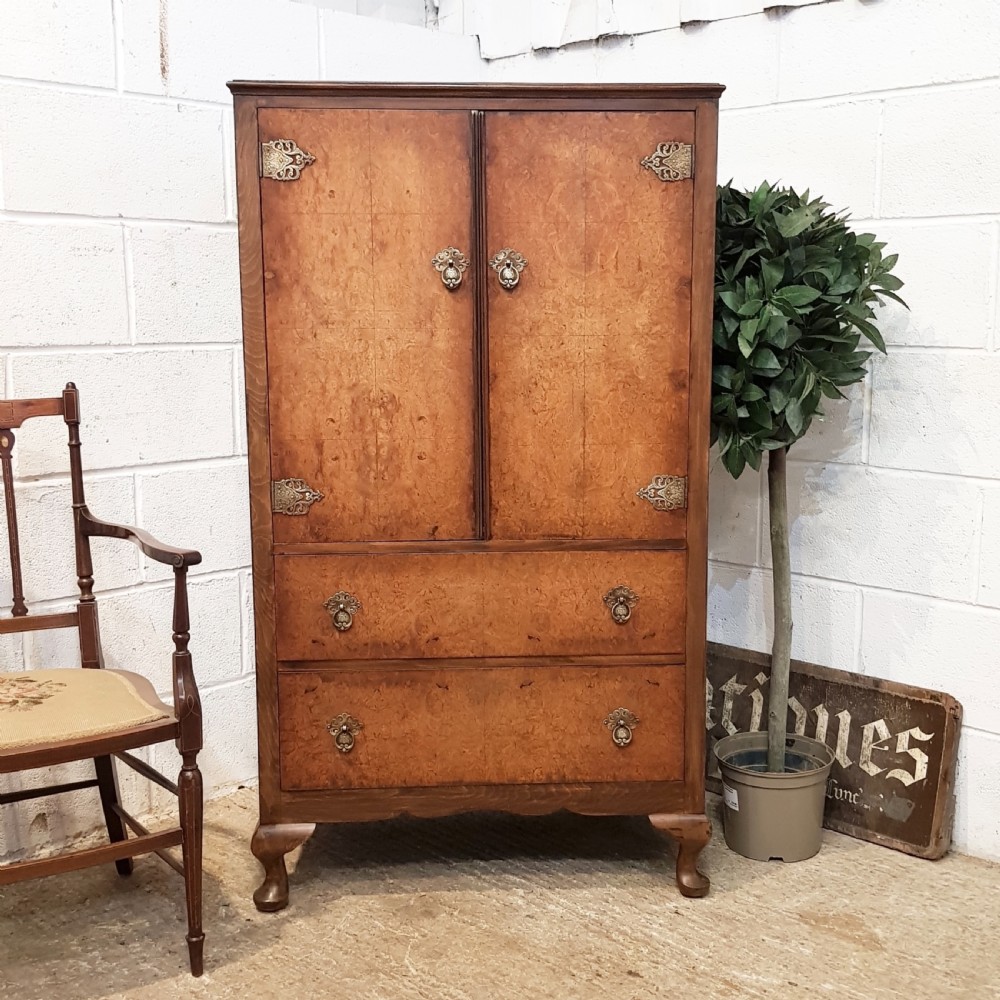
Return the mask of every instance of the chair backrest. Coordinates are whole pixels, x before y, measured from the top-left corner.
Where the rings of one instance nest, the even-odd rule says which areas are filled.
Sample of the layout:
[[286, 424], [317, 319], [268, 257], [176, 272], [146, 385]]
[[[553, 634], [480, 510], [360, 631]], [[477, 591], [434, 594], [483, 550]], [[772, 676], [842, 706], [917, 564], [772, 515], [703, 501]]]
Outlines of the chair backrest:
[[[13, 595], [10, 617], [0, 617], [0, 634], [60, 628], [78, 628], [80, 638], [81, 662], [84, 667], [102, 667], [103, 663], [100, 646], [96, 603], [93, 592], [93, 570], [89, 538], [81, 531], [80, 517], [85, 508], [79, 429], [79, 392], [71, 381], [59, 397], [16, 400], [0, 400], [0, 465], [6, 514], [9, 556]], [[30, 615], [25, 601], [12, 462], [13, 452], [16, 441], [15, 432], [26, 420], [44, 416], [62, 416], [67, 426], [77, 575], [80, 597], [76, 611]]]

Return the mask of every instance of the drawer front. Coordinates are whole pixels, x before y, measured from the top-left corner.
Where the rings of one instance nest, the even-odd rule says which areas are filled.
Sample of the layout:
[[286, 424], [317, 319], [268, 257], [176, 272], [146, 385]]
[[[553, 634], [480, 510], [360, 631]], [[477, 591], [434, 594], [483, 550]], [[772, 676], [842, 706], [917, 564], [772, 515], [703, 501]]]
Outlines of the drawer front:
[[[461, 784], [511, 784], [682, 780], [684, 762], [684, 670], [683, 666], [533, 667], [318, 671], [287, 671], [278, 676], [281, 785], [286, 790], [428, 787]], [[619, 746], [605, 720], [620, 707], [634, 713], [631, 741]], [[348, 751], [339, 750], [330, 727], [334, 719], [347, 715], [335, 730], [352, 729], [353, 744]]]
[[[338, 556], [291, 555], [275, 557], [277, 657], [285, 661], [345, 659], [509, 656], [674, 654], [685, 650], [685, 553], [681, 551], [560, 552], [556, 553], [469, 553]], [[345, 630], [337, 630], [325, 602], [335, 594], [348, 593], [361, 604]], [[617, 622], [604, 596], [621, 585], [638, 597], [624, 622]]]

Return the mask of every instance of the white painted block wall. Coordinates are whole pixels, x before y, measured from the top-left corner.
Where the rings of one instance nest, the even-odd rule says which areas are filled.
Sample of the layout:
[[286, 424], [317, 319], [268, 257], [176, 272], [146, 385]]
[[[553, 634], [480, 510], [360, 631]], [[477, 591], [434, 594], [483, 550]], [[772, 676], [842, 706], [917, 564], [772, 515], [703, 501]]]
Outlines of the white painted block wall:
[[[727, 84], [720, 127], [720, 177], [749, 186], [766, 179], [809, 189], [853, 213], [858, 227], [875, 232], [901, 254], [899, 269], [912, 312], [893, 308], [884, 319], [890, 356], [873, 363], [871, 377], [789, 453], [795, 610], [794, 655], [823, 664], [949, 691], [966, 705], [966, 723], [961, 741], [955, 843], [961, 851], [1000, 859], [1000, 704], [995, 693], [1000, 616], [1000, 334], [998, 319], [1000, 227], [1000, 163], [994, 149], [1000, 126], [1000, 9], [990, 0], [953, 4], [943, 0], [844, 0], [777, 13], [760, 14], [495, 61], [490, 76], [505, 79], [612, 81], [717, 80]], [[709, 629], [711, 639], [766, 651], [772, 638], [764, 477], [748, 473], [735, 483], [716, 461], [711, 494]]]
[[[475, 79], [485, 72], [476, 41], [280, 0], [52, 0], [5, 7], [0, 30], [0, 367], [3, 396], [55, 395], [72, 379], [82, 392], [84, 458], [90, 506], [99, 516], [144, 526], [163, 540], [200, 549], [205, 561], [191, 572], [192, 650], [204, 702], [206, 745], [200, 759], [210, 795], [256, 776], [252, 611], [231, 104], [225, 81], [231, 78]], [[65, 427], [57, 421], [29, 421], [17, 436], [16, 469], [27, 598], [37, 610], [71, 607], [76, 591], [69, 512]], [[169, 698], [172, 575], [122, 542], [95, 542], [95, 573], [107, 665], [140, 670]], [[78, 836], [102, 823], [94, 794], [87, 792], [0, 808], [0, 856], [16, 856]], [[74, 632], [55, 632], [0, 639], [4, 669], [77, 664]], [[122, 769], [128, 806], [137, 815], [166, 803]], [[160, 766], [177, 766], [169, 743], [151, 751]], [[0, 558], [0, 592], [7, 603], [10, 569]], [[26, 786], [47, 776], [34, 774], [1, 782]]]
[[[948, 690], [966, 704], [955, 843], [971, 853], [1000, 859], [1000, 703], [993, 678], [1000, 631], [1000, 523], [998, 269], [1000, 250], [1000, 170], [991, 139], [1000, 127], [1000, 16], [992, 0], [847, 0], [485, 62], [453, 2], [437, 32], [345, 13], [340, 0], [54, 0], [11, 6], [0, 34], [0, 359], [6, 395], [52, 394], [70, 377], [82, 388], [90, 505], [101, 515], [141, 524], [168, 541], [200, 547], [206, 559], [192, 576], [192, 647], [203, 686], [207, 739], [202, 761], [212, 792], [252, 779], [256, 771], [252, 641], [231, 120], [226, 78], [613, 81], [719, 80], [730, 86], [722, 102], [720, 176], [749, 184], [768, 176], [821, 192], [898, 249], [912, 311], [887, 317], [891, 356], [792, 453], [797, 622], [794, 653], [818, 662]], [[719, 467], [712, 475], [710, 638], [763, 649], [769, 644], [769, 570], [761, 479], [748, 474], [734, 484]], [[136, 663], [166, 692], [169, 665], [169, 582], [161, 570], [119, 543], [102, 542], [95, 555], [108, 662]], [[64, 456], [61, 430], [35, 423], [20, 434], [18, 475], [27, 489], [23, 528], [30, 597], [53, 609], [73, 600], [69, 523], [47, 520], [44, 534], [31, 529], [65, 500]], [[100, 817], [82, 792], [70, 801], [38, 800], [0, 811], [0, 854], [18, 855], [93, 829]], [[0, 643], [4, 664], [15, 668], [71, 662], [72, 646], [55, 633]], [[661, 0], [628, 0], [627, 12], [637, 25], [660, 17]], [[139, 813], [160, 802], [128, 780], [129, 805]], [[387, 14], [394, 4], [368, 4], [362, 12]]]

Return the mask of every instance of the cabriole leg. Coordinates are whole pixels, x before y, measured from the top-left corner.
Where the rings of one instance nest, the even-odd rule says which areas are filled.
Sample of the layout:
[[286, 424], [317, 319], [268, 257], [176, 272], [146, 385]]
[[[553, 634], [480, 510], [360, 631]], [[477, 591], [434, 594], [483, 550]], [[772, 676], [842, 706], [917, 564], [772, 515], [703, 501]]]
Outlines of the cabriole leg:
[[258, 910], [264, 912], [273, 912], [284, 908], [288, 904], [289, 894], [288, 880], [284, 857], [307, 840], [315, 830], [315, 824], [280, 824], [276, 825], [258, 825], [252, 837], [251, 848], [254, 855], [264, 867], [264, 879], [252, 897]]
[[705, 814], [654, 814], [649, 817], [654, 828], [666, 833], [675, 839], [678, 844], [676, 867], [676, 881], [681, 894], [687, 897], [703, 897], [709, 892], [710, 881], [697, 867], [698, 856], [711, 838], [711, 824]]

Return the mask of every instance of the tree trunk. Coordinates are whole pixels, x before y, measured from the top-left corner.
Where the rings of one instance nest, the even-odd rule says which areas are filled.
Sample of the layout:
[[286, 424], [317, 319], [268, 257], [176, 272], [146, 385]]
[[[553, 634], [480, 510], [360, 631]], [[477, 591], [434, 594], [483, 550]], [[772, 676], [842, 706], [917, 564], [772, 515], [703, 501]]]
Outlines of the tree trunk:
[[774, 630], [769, 688], [768, 727], [768, 772], [783, 772], [787, 721], [789, 680], [792, 632], [790, 559], [789, 554], [786, 470], [786, 448], [770, 450], [768, 461], [768, 492], [772, 567]]

